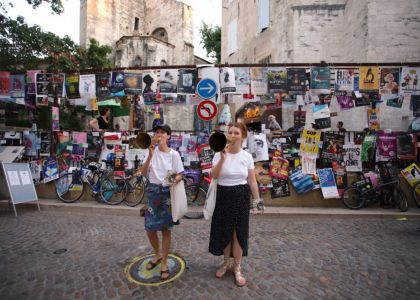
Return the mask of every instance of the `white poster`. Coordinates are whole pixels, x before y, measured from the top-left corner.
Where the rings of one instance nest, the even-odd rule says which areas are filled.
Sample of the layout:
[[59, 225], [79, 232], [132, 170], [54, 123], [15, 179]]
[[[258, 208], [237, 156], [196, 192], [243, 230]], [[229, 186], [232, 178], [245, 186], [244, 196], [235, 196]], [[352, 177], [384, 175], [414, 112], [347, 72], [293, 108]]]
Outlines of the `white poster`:
[[344, 153], [345, 152], [344, 156], [344, 160], [347, 172], [360, 172], [362, 171], [361, 150], [362, 146], [360, 145], [347, 144], [343, 146]]
[[248, 148], [255, 162], [261, 161], [265, 161], [269, 160], [268, 149], [266, 134], [263, 133], [259, 134], [250, 135], [248, 139]]
[[241, 67], [239, 68], [235, 68], [234, 70], [235, 74], [236, 92], [236, 93], [241, 94], [249, 94], [250, 92], [250, 76], [249, 71], [250, 73], [249, 67]]
[[20, 178], [23, 186], [24, 185], [31, 185], [32, 183], [32, 179], [31, 181], [30, 175], [28, 171], [21, 171], [19, 172], [20, 174]]
[[86, 110], [90, 111], [91, 110], [92, 110], [91, 100], [96, 97], [96, 83], [95, 76], [94, 74], [90, 74], [88, 75], [80, 75], [79, 86], [79, 92], [81, 100], [78, 104], [81, 105], [86, 105]]
[[316, 175], [316, 157], [306, 156], [302, 156], [302, 172], [303, 174], [307, 174]]
[[220, 68], [220, 84], [221, 92], [224, 93], [235, 93], [236, 91], [235, 73], [233, 69], [232, 68], [222, 67], [224, 68]]
[[336, 69], [335, 72], [335, 90], [338, 91], [353, 91], [354, 89], [354, 75], [355, 73], [353, 69]]
[[16, 171], [10, 171], [6, 172], [8, 173], [9, 182], [11, 186], [20, 185], [21, 185], [20, 180], [18, 174], [18, 172]]
[[204, 67], [202, 68], [198, 68], [198, 81], [196, 82], [200, 82], [203, 79], [209, 79], [213, 80], [216, 84], [217, 86], [217, 90], [218, 90], [214, 98], [208, 100], [212, 100], [216, 102], [216, 103], [220, 103], [221, 102], [220, 89], [220, 84], [219, 80], [220, 74], [219, 68], [215, 67]]
[[250, 70], [251, 75], [252, 93], [255, 95], [264, 95], [268, 93], [268, 78], [267, 76], [268, 68], [264, 67], [251, 67]]

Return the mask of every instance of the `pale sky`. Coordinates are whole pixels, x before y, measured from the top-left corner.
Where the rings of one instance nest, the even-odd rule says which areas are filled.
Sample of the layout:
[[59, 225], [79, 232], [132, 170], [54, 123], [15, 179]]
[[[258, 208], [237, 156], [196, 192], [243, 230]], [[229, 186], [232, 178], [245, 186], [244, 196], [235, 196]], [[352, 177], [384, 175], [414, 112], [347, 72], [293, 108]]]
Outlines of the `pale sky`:
[[[49, 31], [54, 33], [61, 37], [67, 35], [71, 37], [74, 42], [79, 43], [79, 20], [80, 0], [62, 0], [64, 7], [64, 13], [60, 15], [53, 15], [49, 6], [43, 3], [39, 8], [35, 10], [24, 0], [13, 0], [14, 8], [7, 9], [10, 17], [15, 18], [19, 15], [23, 16], [29, 25], [39, 25], [45, 31]], [[195, 54], [205, 59], [206, 53], [200, 44], [200, 39], [199, 30], [202, 20], [208, 24], [217, 25], [221, 26], [221, 0], [177, 0], [192, 6], [194, 13], [194, 44]], [[2, 3], [8, 3], [13, 1], [7, 0], [1, 0]]]

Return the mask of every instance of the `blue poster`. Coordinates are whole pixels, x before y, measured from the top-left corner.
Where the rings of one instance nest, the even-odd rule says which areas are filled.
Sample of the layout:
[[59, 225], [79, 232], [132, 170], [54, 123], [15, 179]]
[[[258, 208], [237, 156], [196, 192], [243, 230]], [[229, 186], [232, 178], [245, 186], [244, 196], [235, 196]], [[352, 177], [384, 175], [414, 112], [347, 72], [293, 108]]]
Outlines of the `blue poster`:
[[334, 174], [332, 168], [327, 168], [323, 169], [318, 169], [317, 172], [323, 196], [325, 199], [334, 198], [338, 198], [339, 196], [337, 186], [335, 180]]

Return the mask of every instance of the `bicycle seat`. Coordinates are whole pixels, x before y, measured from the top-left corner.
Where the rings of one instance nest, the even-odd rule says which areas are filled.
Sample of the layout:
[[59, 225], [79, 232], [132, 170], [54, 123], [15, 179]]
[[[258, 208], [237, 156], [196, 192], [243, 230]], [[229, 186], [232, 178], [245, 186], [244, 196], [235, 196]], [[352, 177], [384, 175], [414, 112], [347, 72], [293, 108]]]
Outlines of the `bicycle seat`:
[[96, 162], [90, 162], [87, 166], [87, 168], [93, 172], [99, 170], [101, 168], [101, 164]]

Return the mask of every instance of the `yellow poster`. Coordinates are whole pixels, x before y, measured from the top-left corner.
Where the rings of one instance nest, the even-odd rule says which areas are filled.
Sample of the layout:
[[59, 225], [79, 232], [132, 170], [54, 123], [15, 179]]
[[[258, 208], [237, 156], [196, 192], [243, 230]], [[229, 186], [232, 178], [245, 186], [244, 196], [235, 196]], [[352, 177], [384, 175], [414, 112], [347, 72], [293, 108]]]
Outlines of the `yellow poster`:
[[360, 67], [359, 72], [359, 90], [366, 91], [378, 91], [379, 89], [379, 67], [367, 66], [369, 67]]
[[321, 131], [315, 130], [310, 130], [304, 129], [302, 135], [302, 137], [300, 147], [300, 152], [301, 156], [304, 156], [317, 157], [318, 153], [319, 145], [321, 137]]
[[412, 187], [416, 182], [420, 181], [420, 168], [414, 163], [409, 166], [401, 171], [401, 173], [403, 176]]
[[93, 98], [92, 100], [91, 98], [91, 102], [92, 110], [94, 111], [98, 111], [98, 109], [97, 98]]
[[369, 129], [374, 130], [376, 130], [375, 131], [380, 129], [379, 116], [379, 109], [377, 108], [370, 108], [372, 109], [368, 109], [367, 114], [368, 112], [368, 119]]

